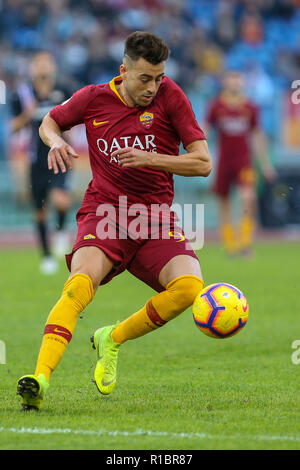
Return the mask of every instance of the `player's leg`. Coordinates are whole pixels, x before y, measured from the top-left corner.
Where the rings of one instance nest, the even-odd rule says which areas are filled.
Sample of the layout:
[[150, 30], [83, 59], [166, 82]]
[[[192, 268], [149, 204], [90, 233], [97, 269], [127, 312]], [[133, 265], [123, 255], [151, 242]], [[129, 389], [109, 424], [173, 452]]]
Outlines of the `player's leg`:
[[60, 257], [64, 255], [68, 251], [69, 247], [69, 240], [67, 231], [65, 230], [67, 215], [71, 205], [71, 197], [69, 192], [66, 186], [66, 174], [60, 173], [58, 175], [54, 175], [56, 181], [52, 185], [51, 194], [50, 194], [52, 203], [56, 211], [57, 215], [56, 229], [54, 245], [55, 254]]
[[47, 257], [51, 256], [49, 243], [46, 224], [47, 215], [47, 211], [45, 207], [40, 207], [35, 210], [35, 218], [37, 229], [37, 230], [39, 237], [39, 242], [41, 249], [42, 255], [43, 257]]
[[255, 230], [256, 210], [256, 189], [254, 185], [243, 185], [238, 188], [241, 204], [240, 236], [240, 248], [242, 252], [246, 255], [250, 253], [253, 242], [254, 234]]
[[201, 271], [199, 261], [194, 257], [187, 255], [178, 255], [168, 261], [159, 274], [158, 282], [166, 289], [155, 295], [137, 312], [116, 326], [112, 333], [112, 337], [116, 342], [121, 344], [130, 339], [134, 339], [144, 335], [162, 326], [186, 310], [193, 302], [197, 294], [203, 289], [204, 283], [202, 279]]
[[230, 256], [236, 253], [237, 249], [236, 236], [232, 218], [231, 206], [230, 189], [232, 182], [232, 173], [228, 167], [224, 163], [224, 159], [218, 163], [216, 178], [214, 186], [214, 191], [216, 195], [219, 212], [219, 217], [220, 221], [219, 223], [220, 237], [226, 251]]
[[48, 179], [47, 172], [37, 164], [33, 163], [31, 166], [31, 183], [32, 199], [35, 211], [34, 214], [36, 230], [38, 238], [38, 242], [41, 252], [42, 258], [40, 266], [40, 269], [43, 274], [54, 274], [58, 268], [58, 264], [51, 254], [47, 224], [47, 214], [46, 203], [48, 191]]
[[156, 289], [159, 293], [155, 295], [139, 310], [120, 323], [99, 329], [94, 333], [93, 342], [98, 354], [103, 358], [98, 360], [94, 375], [95, 381], [99, 391], [103, 394], [108, 394], [113, 391], [116, 381], [117, 356], [119, 346], [129, 340], [136, 339], [161, 327], [191, 306], [196, 296], [204, 288], [199, 261], [189, 245], [172, 239], [170, 240], [156, 240], [148, 241], [138, 252], [130, 266], [129, 270], [134, 275]]
[[234, 225], [232, 221], [232, 216], [231, 199], [228, 193], [227, 195], [219, 195], [218, 200], [219, 211], [220, 221], [220, 235], [226, 251], [229, 256], [234, 255], [236, 252], [238, 247], [237, 244], [236, 235]]
[[239, 171], [237, 181], [237, 186], [241, 204], [240, 227], [240, 246], [241, 252], [247, 255], [250, 253], [254, 235], [256, 214], [256, 183], [255, 185], [256, 177], [253, 168], [249, 166], [246, 166]]
[[96, 247], [91, 246], [79, 248], [74, 254], [72, 259], [70, 276], [64, 286], [61, 297], [51, 311], [47, 320], [43, 342], [36, 368], [36, 375], [43, 373], [48, 380], [52, 372], [58, 364], [64, 351], [72, 337], [79, 315], [85, 308], [93, 298], [94, 294], [102, 279], [108, 274], [112, 267], [112, 263], [103, 251]]
[[61, 359], [73, 335], [78, 318], [81, 313], [93, 298], [95, 292], [102, 279], [109, 273], [112, 268], [113, 264], [104, 252], [96, 247], [91, 246], [80, 248], [74, 253], [71, 266], [71, 275], [65, 284], [60, 298], [51, 311], [46, 322], [43, 339], [39, 354], [34, 376], [25, 376], [20, 379], [18, 383], [18, 392], [23, 398], [23, 404], [26, 409], [34, 407], [39, 408], [45, 392], [48, 386], [51, 373], [55, 370]]
[[54, 188], [51, 192], [51, 198], [54, 206], [57, 212], [57, 221], [56, 225], [57, 227], [57, 231], [61, 231], [65, 229], [66, 219], [66, 217], [71, 205], [71, 197], [68, 191], [64, 190], [65, 189]]

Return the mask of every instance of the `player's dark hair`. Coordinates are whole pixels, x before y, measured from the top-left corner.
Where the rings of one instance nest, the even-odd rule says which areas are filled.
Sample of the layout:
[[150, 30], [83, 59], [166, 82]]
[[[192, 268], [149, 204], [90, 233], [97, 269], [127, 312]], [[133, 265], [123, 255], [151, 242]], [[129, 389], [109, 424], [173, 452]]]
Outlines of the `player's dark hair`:
[[151, 64], [156, 65], [168, 59], [170, 52], [168, 47], [161, 38], [151, 33], [147, 32], [140, 31], [136, 31], [128, 36], [126, 40], [125, 45], [124, 56], [128, 56], [131, 60], [136, 61], [140, 58], [142, 58]]

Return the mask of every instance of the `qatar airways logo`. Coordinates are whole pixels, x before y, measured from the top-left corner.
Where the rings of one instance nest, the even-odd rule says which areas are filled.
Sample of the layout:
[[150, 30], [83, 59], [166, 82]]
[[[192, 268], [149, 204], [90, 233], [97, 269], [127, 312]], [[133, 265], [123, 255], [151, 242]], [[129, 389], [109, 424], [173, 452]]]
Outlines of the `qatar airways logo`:
[[150, 152], [157, 153], [157, 148], [155, 142], [155, 136], [150, 134], [148, 135], [134, 136], [114, 137], [111, 141], [101, 138], [97, 139], [97, 145], [100, 152], [106, 156], [110, 158], [110, 163], [114, 162], [118, 163], [117, 157], [110, 157], [111, 154], [114, 151], [122, 148], [129, 147], [136, 148]]

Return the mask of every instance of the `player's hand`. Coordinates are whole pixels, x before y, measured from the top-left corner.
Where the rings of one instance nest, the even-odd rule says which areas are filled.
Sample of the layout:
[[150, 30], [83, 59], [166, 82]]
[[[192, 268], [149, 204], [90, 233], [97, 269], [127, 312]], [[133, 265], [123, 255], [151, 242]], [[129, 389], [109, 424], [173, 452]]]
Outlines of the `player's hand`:
[[52, 145], [48, 154], [48, 166], [49, 170], [53, 170], [54, 174], [58, 174], [60, 169], [62, 173], [66, 173], [66, 166], [70, 171], [72, 168], [71, 158], [79, 158], [79, 156], [73, 148], [72, 146], [63, 141], [63, 142]]
[[149, 152], [130, 147], [126, 147], [112, 152], [111, 156], [118, 159], [119, 165], [125, 168], [132, 168], [149, 166], [151, 163], [151, 153]]

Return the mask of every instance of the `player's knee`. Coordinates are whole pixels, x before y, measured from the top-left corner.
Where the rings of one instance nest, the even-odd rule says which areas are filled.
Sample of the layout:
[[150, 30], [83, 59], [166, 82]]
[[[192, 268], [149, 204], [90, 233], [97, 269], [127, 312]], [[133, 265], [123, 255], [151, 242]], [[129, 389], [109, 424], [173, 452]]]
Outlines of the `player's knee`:
[[88, 276], [91, 280], [93, 285], [94, 292], [96, 291], [103, 278], [109, 273], [112, 268], [113, 264], [109, 259], [104, 252], [97, 247], [88, 246], [79, 248], [74, 254], [72, 258], [71, 265], [71, 275], [76, 274], [83, 273]]
[[194, 275], [185, 275], [171, 281], [167, 286], [167, 289], [170, 294], [175, 305], [179, 312], [182, 312], [192, 305], [195, 299], [199, 292], [203, 289], [204, 283], [202, 279]]
[[101, 281], [101, 276], [98, 275], [98, 273], [96, 273], [87, 269], [77, 269], [79, 270], [72, 271], [71, 274], [70, 278], [73, 276], [83, 274], [89, 278], [92, 284], [93, 288], [93, 293], [95, 293]]
[[87, 275], [83, 273], [76, 273], [69, 278], [64, 287], [63, 294], [76, 306], [76, 310], [80, 312], [86, 307], [93, 298], [94, 294], [94, 291], [92, 279]]

